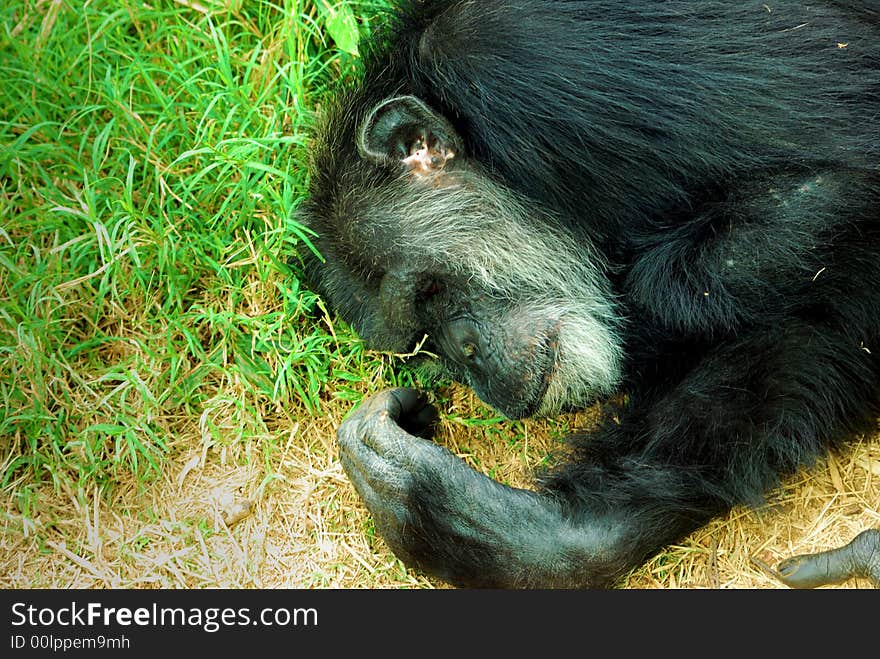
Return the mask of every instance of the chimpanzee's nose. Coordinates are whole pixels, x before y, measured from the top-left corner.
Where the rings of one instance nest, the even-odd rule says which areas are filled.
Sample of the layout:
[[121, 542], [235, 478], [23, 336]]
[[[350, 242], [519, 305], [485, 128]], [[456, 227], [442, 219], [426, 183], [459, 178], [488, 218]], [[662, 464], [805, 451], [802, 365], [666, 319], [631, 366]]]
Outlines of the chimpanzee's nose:
[[472, 321], [468, 319], [460, 319], [450, 322], [445, 329], [441, 345], [447, 352], [449, 357], [455, 361], [464, 364], [474, 363], [481, 358], [483, 351], [481, 337], [478, 326]]

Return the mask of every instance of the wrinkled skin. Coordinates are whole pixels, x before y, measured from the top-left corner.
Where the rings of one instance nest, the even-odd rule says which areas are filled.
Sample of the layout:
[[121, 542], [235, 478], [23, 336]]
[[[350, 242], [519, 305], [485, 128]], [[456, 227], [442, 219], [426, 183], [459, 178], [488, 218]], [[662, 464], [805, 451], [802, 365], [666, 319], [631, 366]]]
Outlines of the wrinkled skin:
[[[438, 415], [425, 393], [410, 389], [392, 389], [371, 397], [343, 422], [338, 433], [341, 463], [373, 516], [378, 531], [397, 555], [407, 563], [450, 582], [472, 586], [571, 586], [570, 575], [590, 563], [590, 551], [597, 552], [615, 536], [611, 528], [594, 527], [588, 531], [565, 524], [563, 505], [529, 491], [505, 486], [476, 471], [446, 449], [426, 439]], [[509, 581], [498, 580], [506, 572], [511, 572]]]
[[860, 533], [851, 541], [842, 547], [815, 554], [794, 556], [782, 562], [778, 565], [774, 576], [787, 585], [793, 588], [813, 588], [825, 585], [841, 583], [854, 578], [863, 578], [869, 580], [876, 588], [880, 588], [880, 529], [869, 529]]

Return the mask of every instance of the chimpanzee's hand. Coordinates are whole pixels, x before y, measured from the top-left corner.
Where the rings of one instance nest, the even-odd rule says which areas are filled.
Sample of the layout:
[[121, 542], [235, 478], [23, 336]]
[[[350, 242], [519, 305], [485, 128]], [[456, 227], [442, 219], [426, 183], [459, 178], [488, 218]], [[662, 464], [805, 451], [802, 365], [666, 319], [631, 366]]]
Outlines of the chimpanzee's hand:
[[368, 399], [341, 424], [338, 433], [342, 464], [374, 518], [377, 529], [398, 557], [409, 565], [458, 585], [489, 586], [567, 585], [572, 571], [583, 573], [586, 564], [581, 534], [563, 521], [559, 505], [550, 498], [503, 485], [475, 471], [448, 450], [418, 436], [428, 437], [438, 416], [424, 394], [412, 389], [386, 390]]

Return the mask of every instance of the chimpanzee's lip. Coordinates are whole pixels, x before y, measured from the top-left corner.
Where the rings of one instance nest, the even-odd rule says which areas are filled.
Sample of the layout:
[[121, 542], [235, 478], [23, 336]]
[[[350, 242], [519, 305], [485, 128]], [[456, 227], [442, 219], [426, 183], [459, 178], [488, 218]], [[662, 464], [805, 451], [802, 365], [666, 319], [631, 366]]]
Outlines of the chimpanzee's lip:
[[535, 360], [533, 367], [536, 374], [540, 373], [539, 377], [534, 378], [534, 389], [530, 392], [522, 391], [521, 404], [515, 406], [492, 404], [508, 418], [516, 420], [534, 416], [540, 408], [551, 382], [556, 369], [561, 321], [557, 319], [547, 331], [534, 350]]
[[559, 346], [559, 337], [561, 321], [559, 319], [548, 333], [544, 343], [544, 351], [546, 358], [540, 385], [529, 411], [528, 416], [533, 416], [540, 408], [556, 371]]

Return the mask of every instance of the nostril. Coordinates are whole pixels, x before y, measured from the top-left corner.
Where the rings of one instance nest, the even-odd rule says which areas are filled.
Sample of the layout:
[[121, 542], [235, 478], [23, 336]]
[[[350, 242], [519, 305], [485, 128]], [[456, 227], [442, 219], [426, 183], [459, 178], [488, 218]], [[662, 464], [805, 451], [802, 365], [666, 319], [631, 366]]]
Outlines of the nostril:
[[450, 356], [457, 361], [470, 362], [476, 359], [479, 355], [480, 335], [476, 324], [469, 320], [460, 319], [450, 322], [446, 329], [445, 336]]

